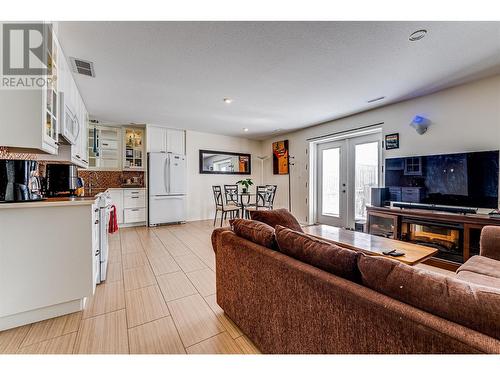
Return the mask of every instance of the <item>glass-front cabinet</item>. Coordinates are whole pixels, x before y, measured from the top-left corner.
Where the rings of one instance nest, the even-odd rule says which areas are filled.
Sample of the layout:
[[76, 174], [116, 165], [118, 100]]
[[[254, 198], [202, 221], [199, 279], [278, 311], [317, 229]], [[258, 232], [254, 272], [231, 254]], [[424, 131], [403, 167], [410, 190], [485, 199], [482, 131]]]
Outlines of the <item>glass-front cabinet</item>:
[[125, 128], [124, 131], [123, 164], [123, 170], [144, 170], [145, 162], [144, 158], [145, 133], [145, 128]]
[[118, 127], [96, 126], [90, 126], [88, 130], [88, 141], [89, 163], [89, 168], [103, 170], [121, 170], [121, 147], [120, 143], [121, 137], [121, 129]]
[[57, 146], [58, 132], [59, 134], [58, 114], [59, 108], [58, 103], [58, 46], [55, 39], [50, 35], [47, 42], [51, 43], [51, 48], [45, 48], [48, 69], [50, 73], [46, 76], [46, 84], [43, 93], [43, 99], [45, 106], [43, 140], [45, 144], [49, 149], [48, 151], [56, 150]]

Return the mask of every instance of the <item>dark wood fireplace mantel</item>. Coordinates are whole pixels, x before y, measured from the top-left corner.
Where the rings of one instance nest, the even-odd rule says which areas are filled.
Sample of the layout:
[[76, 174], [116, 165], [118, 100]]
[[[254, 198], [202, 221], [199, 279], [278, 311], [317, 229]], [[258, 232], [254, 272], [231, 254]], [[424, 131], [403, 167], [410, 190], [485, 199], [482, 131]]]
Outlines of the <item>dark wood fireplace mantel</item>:
[[[367, 221], [365, 229], [368, 233], [401, 240], [405, 241], [408, 240], [409, 225], [412, 223], [423, 223], [435, 228], [444, 227], [452, 227], [455, 243], [459, 245], [455, 249], [456, 253], [461, 255], [447, 256], [444, 252], [440, 252], [437, 256], [426, 261], [425, 263], [454, 271], [464, 262], [472, 256], [479, 254], [479, 243], [480, 233], [483, 227], [487, 225], [493, 225], [500, 226], [500, 219], [494, 219], [484, 214], [459, 214], [429, 210], [401, 208], [367, 206]], [[459, 236], [457, 241], [455, 234]]]

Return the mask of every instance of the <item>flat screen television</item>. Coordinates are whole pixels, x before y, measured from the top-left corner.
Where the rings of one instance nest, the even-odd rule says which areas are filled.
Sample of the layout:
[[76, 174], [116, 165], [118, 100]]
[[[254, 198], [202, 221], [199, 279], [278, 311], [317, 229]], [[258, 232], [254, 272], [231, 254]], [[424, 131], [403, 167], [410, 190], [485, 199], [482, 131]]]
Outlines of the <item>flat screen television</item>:
[[385, 164], [385, 186], [389, 188], [391, 201], [481, 208], [498, 208], [499, 180], [499, 150], [493, 151], [462, 153], [439, 155], [420, 156], [401, 158], [387, 158]]

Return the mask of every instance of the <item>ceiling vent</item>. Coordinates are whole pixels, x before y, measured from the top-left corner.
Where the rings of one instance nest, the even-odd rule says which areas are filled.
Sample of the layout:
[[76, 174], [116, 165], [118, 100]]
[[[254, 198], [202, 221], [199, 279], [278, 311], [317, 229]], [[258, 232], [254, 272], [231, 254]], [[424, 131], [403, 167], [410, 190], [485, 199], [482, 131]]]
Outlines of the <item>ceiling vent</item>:
[[95, 73], [93, 63], [89, 61], [81, 60], [83, 59], [78, 59], [71, 57], [70, 59], [71, 61], [73, 72], [92, 77], [95, 77]]

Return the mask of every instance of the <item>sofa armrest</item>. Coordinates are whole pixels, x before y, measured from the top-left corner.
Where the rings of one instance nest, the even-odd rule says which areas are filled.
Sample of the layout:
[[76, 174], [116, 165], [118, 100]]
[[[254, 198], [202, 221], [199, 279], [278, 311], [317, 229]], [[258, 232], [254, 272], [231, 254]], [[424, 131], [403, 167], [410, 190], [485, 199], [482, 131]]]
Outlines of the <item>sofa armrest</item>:
[[480, 243], [480, 255], [486, 257], [497, 260], [500, 260], [500, 226], [485, 226], [482, 230], [481, 234]]
[[228, 231], [232, 231], [230, 227], [220, 227], [213, 230], [211, 237], [212, 246], [215, 253], [217, 253], [217, 240], [221, 233]]

